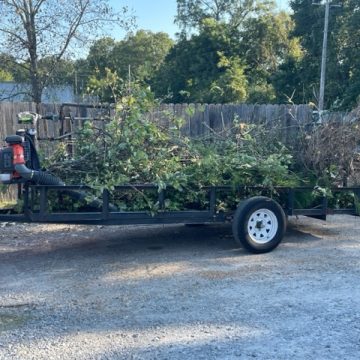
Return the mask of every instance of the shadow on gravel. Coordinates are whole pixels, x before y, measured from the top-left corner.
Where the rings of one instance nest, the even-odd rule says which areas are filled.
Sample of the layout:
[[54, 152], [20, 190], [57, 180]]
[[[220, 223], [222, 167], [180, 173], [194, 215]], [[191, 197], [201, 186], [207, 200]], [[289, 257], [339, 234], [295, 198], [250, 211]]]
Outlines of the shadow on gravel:
[[217, 250], [228, 250], [238, 247], [233, 240], [230, 226], [224, 225], [217, 226], [211, 225], [199, 227], [189, 227], [181, 225], [170, 225], [166, 226], [139, 226], [119, 227], [118, 232], [117, 230], [109, 232], [105, 227], [92, 232], [86, 230], [72, 233], [62, 233], [62, 236], [55, 240], [47, 241], [57, 235], [55, 231], [42, 232], [40, 236], [44, 239], [44, 247], [40, 244], [38, 238], [36, 240], [39, 246], [26, 248], [22, 247], [16, 251], [16, 240], [13, 241], [14, 245], [9, 245], [10, 251], [4, 251], [0, 253], [0, 266], [2, 260], [15, 257], [22, 260], [33, 259], [37, 256], [48, 256], [52, 254], [68, 256], [72, 257], [77, 256], [85, 256], [100, 255], [117, 252], [124, 254], [124, 255], [140, 253], [144, 251], [153, 251], [166, 250], [175, 252], [191, 250], [206, 251], [210, 248]]
[[[140, 264], [145, 267], [151, 268], [155, 266], [186, 262], [195, 263], [199, 260], [208, 261], [214, 261], [225, 256], [235, 258], [249, 255], [245, 251], [239, 248], [232, 239], [231, 226], [220, 226], [188, 227], [180, 225], [175, 226], [119, 227], [119, 232], [100, 229], [92, 233], [87, 231], [67, 235], [43, 246], [16, 249], [16, 244], [8, 251], [0, 252], [0, 301], [1, 297], [2, 283], [6, 289], [7, 283], [6, 278], [22, 278], [22, 274], [27, 275], [34, 273], [34, 277], [49, 274], [54, 277], [59, 276], [63, 281], [68, 276], [75, 283], [82, 280], [83, 273], [89, 268], [89, 273], [96, 270], [98, 277], [104, 277], [113, 267], [128, 270]], [[46, 242], [47, 236], [52, 237], [54, 233], [48, 235], [43, 231], [42, 236]]]
[[[197, 248], [200, 252], [210, 248], [221, 250], [233, 250], [240, 247], [234, 241], [230, 224], [221, 224], [219, 225], [189, 226], [180, 225], [136, 226], [112, 226], [110, 232], [106, 226], [101, 229], [89, 229], [85, 226], [53, 229], [31, 228], [28, 233], [24, 230], [12, 240], [6, 241], [10, 251], [0, 251], [0, 259], [4, 259], [8, 256], [25, 257], [32, 257], [38, 254], [47, 254], [70, 251], [72, 253], [83, 250], [90, 250], [95, 249], [104, 253], [108, 249], [112, 251], [130, 253], [141, 252], [145, 250], [159, 251], [164, 249], [183, 250]], [[332, 230], [309, 225], [300, 225], [295, 222], [289, 222], [283, 242], [290, 242], [304, 241], [304, 234], [307, 240], [317, 240], [322, 237], [311, 234], [312, 230], [317, 234], [320, 230], [322, 235], [332, 234]], [[30, 236], [26, 248], [20, 246], [17, 251], [16, 247], [17, 238]], [[245, 253], [243, 250], [239, 249], [238, 255]], [[31, 246], [32, 238], [36, 244]], [[40, 245], [42, 240], [45, 246]], [[18, 229], [14, 228], [15, 234]]]
[[[214, 259], [225, 256], [232, 257], [254, 256], [239, 247], [233, 239], [231, 225], [227, 224], [219, 225], [192, 226], [176, 225], [154, 226], [125, 226], [113, 227], [109, 232], [106, 227], [90, 232], [83, 226], [80, 231], [70, 232], [66, 230], [57, 230], [41, 231], [38, 236], [44, 239], [44, 247], [40, 240], [36, 239], [37, 245], [33, 246], [16, 248], [16, 239], [13, 246], [9, 241], [10, 250], [0, 252], [0, 270], [7, 263], [16, 263], [21, 269], [28, 263], [33, 268], [46, 266], [49, 262], [54, 266], [54, 258], [58, 264], [61, 259], [76, 264], [77, 259], [82, 261], [86, 260], [110, 258], [105, 261], [118, 261], [122, 262], [141, 261], [180, 261], [187, 261], [189, 256], [197, 256], [201, 258]], [[323, 238], [303, 231], [295, 224], [290, 223], [282, 243], [300, 243], [306, 241], [317, 241]], [[29, 237], [37, 236], [36, 232]], [[31, 237], [28, 242], [31, 243]]]
[[322, 239], [322, 237], [320, 236], [316, 236], [307, 231], [306, 232], [303, 230], [299, 229], [297, 225], [293, 224], [289, 224], [284, 238], [282, 243], [298, 243], [306, 241], [318, 241]]

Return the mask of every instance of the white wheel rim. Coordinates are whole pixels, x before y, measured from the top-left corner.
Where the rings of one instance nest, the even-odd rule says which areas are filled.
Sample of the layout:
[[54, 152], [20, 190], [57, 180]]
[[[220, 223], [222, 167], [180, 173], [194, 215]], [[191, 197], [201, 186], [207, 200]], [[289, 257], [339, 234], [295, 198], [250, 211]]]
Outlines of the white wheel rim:
[[247, 227], [248, 234], [252, 241], [259, 244], [263, 244], [267, 243], [272, 240], [275, 236], [278, 230], [279, 224], [276, 215], [271, 210], [265, 209], [260, 209], [250, 214], [252, 215], [249, 216]]

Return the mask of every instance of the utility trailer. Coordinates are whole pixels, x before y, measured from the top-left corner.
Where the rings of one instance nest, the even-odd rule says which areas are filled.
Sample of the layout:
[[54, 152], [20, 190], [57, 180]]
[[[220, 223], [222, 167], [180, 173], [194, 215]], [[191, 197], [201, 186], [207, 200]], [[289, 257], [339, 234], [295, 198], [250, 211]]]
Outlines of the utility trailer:
[[[206, 206], [185, 206], [183, 211], [170, 211], [165, 204], [170, 192], [176, 190], [169, 188], [158, 191], [158, 187], [151, 184], [136, 184], [116, 186], [113, 191], [103, 190], [101, 195], [94, 196], [92, 188], [81, 185], [66, 186], [62, 180], [45, 171], [41, 167], [36, 147], [36, 125], [41, 116], [35, 113], [26, 112], [18, 114], [18, 122], [26, 127], [17, 131], [15, 135], [6, 136], [7, 147], [0, 148], [0, 183], [7, 185], [17, 185], [19, 202], [17, 212], [10, 209], [0, 211], [0, 221], [75, 224], [108, 225], [161, 224], [188, 224], [231, 223], [235, 240], [247, 250], [254, 253], [262, 253], [270, 251], [278, 246], [284, 236], [288, 216], [304, 215], [324, 220], [329, 213], [357, 215], [360, 195], [360, 187], [331, 189], [333, 193], [351, 192], [354, 201], [341, 206], [331, 206], [326, 196], [319, 197], [316, 203], [299, 206], [298, 197], [315, 189], [307, 187], [288, 188], [280, 187], [270, 189], [255, 187], [214, 186], [202, 188]], [[158, 205], [157, 211], [120, 211], [112, 202], [112, 196], [131, 191], [151, 193]], [[228, 210], [219, 211], [217, 204], [225, 196], [230, 197], [234, 205]], [[54, 209], [53, 204], [61, 204], [64, 197], [70, 198], [73, 204], [86, 203], [84, 207], [72, 206]]]
[[[41, 185], [32, 185], [28, 182], [18, 184], [19, 190], [19, 196], [22, 201], [22, 211], [16, 214], [8, 210], [0, 211], [0, 221], [6, 222], [48, 223], [98, 225], [173, 224], [193, 224], [232, 223], [233, 236], [236, 242], [252, 253], [263, 253], [271, 251], [279, 245], [283, 238], [286, 229], [287, 217], [301, 215], [326, 220], [327, 214], [340, 214], [357, 215], [356, 205], [350, 207], [329, 209], [327, 197], [318, 198], [318, 203], [308, 208], [297, 208], [296, 203], [297, 196], [313, 190], [309, 187], [288, 188], [280, 187], [272, 189], [272, 193], [277, 194], [281, 201], [277, 201], [270, 197], [261, 195], [246, 197], [250, 194], [269, 194], [269, 189], [254, 187], [212, 186], [204, 188], [208, 198], [208, 208], [200, 210], [169, 211], [165, 209], [166, 190], [157, 191], [157, 186], [149, 184], [123, 185], [114, 188], [115, 193], [130, 191], [151, 191], [157, 193], [159, 208], [155, 214], [148, 211], [118, 211], [111, 205], [111, 196], [109, 190], [103, 190], [102, 195], [98, 200], [97, 204], [102, 204], [92, 209], [76, 209], [72, 211], [51, 211], [51, 198], [48, 193], [57, 194], [60, 198], [62, 194], [91, 192], [91, 188], [85, 186]], [[234, 193], [245, 197], [233, 211], [218, 211], [216, 204], [219, 197], [229, 193]], [[360, 196], [360, 187], [333, 188], [333, 193], [345, 192]]]

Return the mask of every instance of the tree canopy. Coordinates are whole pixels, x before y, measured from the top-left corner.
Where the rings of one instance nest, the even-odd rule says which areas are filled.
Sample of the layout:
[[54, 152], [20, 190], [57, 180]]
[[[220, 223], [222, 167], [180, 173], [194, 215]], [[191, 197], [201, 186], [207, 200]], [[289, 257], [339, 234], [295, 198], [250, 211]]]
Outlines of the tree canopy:
[[202, 21], [198, 34], [192, 35], [190, 39], [182, 38], [170, 51], [163, 65], [158, 74], [155, 86], [155, 91], [159, 96], [168, 97], [168, 100], [176, 102], [190, 101], [191, 102], [210, 102], [243, 101], [246, 97], [247, 80], [244, 75], [244, 67], [239, 57], [235, 55], [233, 48], [237, 45], [234, 37], [229, 33], [228, 28], [217, 22], [213, 19], [208, 18]]
[[245, 0], [241, 1], [235, 0], [209, 0], [205, 1], [201, 0], [177, 0], [177, 13], [175, 21], [179, 26], [182, 31], [186, 32], [187, 30], [196, 29], [200, 27], [203, 20], [210, 18], [218, 22], [223, 22], [232, 27], [233, 28], [240, 28], [248, 18], [254, 16], [262, 15], [263, 12], [267, 12], [275, 6], [274, 0]]
[[[228, 103], [237, 102], [260, 103], [318, 103], [324, 20], [324, 5], [314, 6], [312, 0], [289, 0], [292, 12], [278, 11], [273, 0], [177, 0], [177, 12], [175, 19], [180, 31], [174, 40], [168, 34], [141, 29], [129, 33], [120, 41], [106, 36], [106, 25], [115, 23], [125, 27], [131, 19], [125, 10], [120, 14], [114, 14], [107, 0], [75, 0], [71, 2], [48, 0], [27, 1], [23, 0], [2, 0], [0, 11], [2, 22], [0, 26], [0, 79], [32, 83], [32, 98], [38, 102], [44, 86], [54, 83], [73, 83], [80, 92], [94, 85], [99, 85], [110, 77], [114, 80], [139, 83], [151, 89], [156, 97], [168, 102], [207, 102]], [[343, 0], [340, 8], [331, 7], [330, 13], [325, 100], [327, 109], [350, 109], [360, 103], [360, 6], [358, 0]], [[102, 92], [101, 100], [112, 101], [111, 92]]]
[[[169, 51], [173, 45], [173, 41], [168, 34], [162, 32], [154, 33], [150, 31], [140, 30], [135, 33], [129, 33], [124, 40], [118, 41], [108, 37], [102, 38], [95, 42], [91, 47], [86, 62], [86, 66], [88, 70], [87, 77], [87, 81], [93, 85], [98, 83], [98, 81], [109, 76], [109, 71], [115, 74], [118, 79], [129, 82], [137, 82], [146, 86], [151, 86], [155, 76]], [[107, 91], [101, 91], [101, 100], [112, 101], [112, 95]]]
[[127, 79], [130, 71], [130, 75], [135, 79], [145, 82], [149, 82], [160, 66], [166, 55], [173, 44], [173, 42], [168, 34], [162, 32], [154, 33], [150, 31], [140, 30], [135, 33], [129, 33], [124, 40], [116, 41], [111, 38], [103, 38], [95, 42], [91, 48], [87, 58], [90, 69], [96, 69], [103, 75], [106, 68], [116, 71], [120, 78]]
[[[289, 15], [283, 12], [279, 13], [273, 10], [273, 1], [252, 1], [239, 2], [223, 1], [206, 2], [188, 1], [178, 1], [178, 22], [186, 12], [184, 20], [193, 21], [200, 19], [195, 32], [187, 36], [183, 33], [176, 44], [170, 51], [162, 67], [156, 82], [155, 91], [158, 96], [163, 96], [169, 101], [179, 102], [183, 101], [206, 102], [273, 102], [277, 100], [276, 91], [272, 83], [272, 78], [287, 56], [299, 56], [301, 50], [298, 40], [289, 37], [294, 25]], [[202, 16], [190, 15], [194, 11]], [[241, 23], [237, 14], [242, 13]], [[189, 27], [192, 22], [182, 24]], [[236, 19], [232, 20], [233, 15]]]

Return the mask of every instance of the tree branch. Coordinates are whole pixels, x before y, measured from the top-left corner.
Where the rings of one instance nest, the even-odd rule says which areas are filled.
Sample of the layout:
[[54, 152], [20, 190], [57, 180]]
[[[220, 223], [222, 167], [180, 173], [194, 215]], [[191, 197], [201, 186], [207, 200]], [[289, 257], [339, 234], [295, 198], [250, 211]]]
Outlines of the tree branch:
[[[4, 101], [7, 100], [12, 99], [19, 95], [26, 95], [30, 97], [31, 97], [31, 94], [27, 91], [18, 91], [18, 92], [10, 94], [11, 95], [6, 96], [2, 96], [2, 94], [0, 94], [0, 101]], [[15, 88], [14, 86], [13, 90]], [[4, 91], [3, 92], [4, 94]]]
[[0, 32], [2, 32], [14, 37], [18, 39], [22, 44], [22, 45], [26, 46], [27, 45], [27, 41], [21, 37], [21, 36], [10, 30], [5, 28], [0, 28]]

